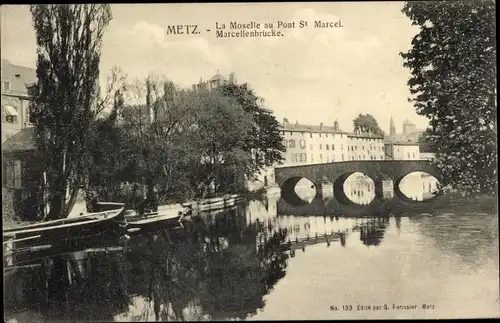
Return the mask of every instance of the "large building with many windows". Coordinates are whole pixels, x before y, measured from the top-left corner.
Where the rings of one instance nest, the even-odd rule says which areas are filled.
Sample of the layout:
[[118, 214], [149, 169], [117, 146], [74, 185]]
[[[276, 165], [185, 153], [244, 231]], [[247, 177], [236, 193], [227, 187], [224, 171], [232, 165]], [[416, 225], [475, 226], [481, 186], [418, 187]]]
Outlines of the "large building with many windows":
[[292, 124], [285, 118], [281, 126], [282, 135], [284, 139], [284, 144], [287, 149], [284, 155], [284, 165], [298, 165], [322, 163], [326, 163], [338, 161], [348, 161], [347, 141], [348, 133], [340, 130], [338, 126], [338, 122], [335, 122], [333, 126], [327, 126], [323, 124], [317, 125], [307, 125], [296, 123]]
[[287, 151], [284, 154], [284, 165], [298, 165], [337, 162], [355, 160], [384, 160], [384, 146], [383, 137], [374, 135], [369, 133], [350, 133], [340, 130], [338, 122], [334, 122], [333, 126], [327, 126], [322, 123], [319, 125], [307, 125], [296, 123], [291, 123], [285, 118], [281, 126], [282, 134]]

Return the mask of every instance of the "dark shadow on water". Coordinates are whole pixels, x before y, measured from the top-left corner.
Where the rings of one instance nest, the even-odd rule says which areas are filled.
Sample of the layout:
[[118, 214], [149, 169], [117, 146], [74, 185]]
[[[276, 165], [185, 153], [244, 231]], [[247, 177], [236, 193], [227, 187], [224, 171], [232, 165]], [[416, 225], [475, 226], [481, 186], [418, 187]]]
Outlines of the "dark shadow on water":
[[380, 245], [384, 237], [386, 231], [389, 225], [389, 217], [382, 217], [380, 218], [370, 219], [369, 221], [361, 225], [360, 234], [360, 239], [364, 245], [369, 246], [376, 246]]
[[[281, 247], [287, 236], [282, 232], [275, 232], [258, 222], [247, 223], [245, 210], [237, 208], [223, 213], [197, 217], [185, 222], [183, 228], [162, 231], [132, 238], [121, 250], [110, 251], [102, 250], [61, 254], [43, 258], [36, 269], [20, 269], [6, 276], [6, 300], [7, 317], [15, 317], [21, 310], [38, 313], [48, 320], [55, 319], [75, 321], [112, 321], [115, 315], [125, 314], [127, 320], [145, 320], [146, 314], [158, 321], [201, 319], [200, 315], [207, 315], [213, 319], [245, 318], [264, 306], [263, 298], [285, 274], [288, 256]], [[139, 295], [147, 305], [142, 309], [129, 307]], [[257, 245], [257, 235], [266, 231], [266, 239], [261, 245]], [[195, 308], [201, 308], [202, 314], [197, 314]], [[146, 313], [150, 307], [151, 313]]]

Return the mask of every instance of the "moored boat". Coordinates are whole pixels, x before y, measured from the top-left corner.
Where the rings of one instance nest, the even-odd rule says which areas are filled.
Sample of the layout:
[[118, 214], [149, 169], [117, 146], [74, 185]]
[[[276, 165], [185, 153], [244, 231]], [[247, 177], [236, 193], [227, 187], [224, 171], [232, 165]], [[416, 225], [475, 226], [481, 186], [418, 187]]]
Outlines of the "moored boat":
[[74, 239], [91, 235], [97, 235], [113, 231], [118, 228], [117, 222], [124, 214], [124, 203], [99, 203], [98, 205], [101, 211], [72, 218], [67, 218], [43, 222], [17, 227], [5, 229], [3, 231], [4, 244], [12, 246], [14, 250], [16, 247], [36, 244], [57, 242]]
[[165, 208], [159, 207], [158, 211], [150, 212], [140, 215], [136, 211], [130, 210], [126, 211], [124, 217], [124, 221], [122, 225], [124, 227], [128, 234], [132, 234], [144, 231], [151, 231], [166, 228], [175, 227], [181, 225], [181, 219], [191, 211], [187, 207], [170, 208]]
[[197, 202], [191, 203], [186, 203], [182, 206], [190, 207], [194, 210], [202, 212], [207, 211], [217, 210], [226, 208], [231, 207], [242, 201], [245, 198], [237, 194], [227, 195], [222, 197], [212, 198]]

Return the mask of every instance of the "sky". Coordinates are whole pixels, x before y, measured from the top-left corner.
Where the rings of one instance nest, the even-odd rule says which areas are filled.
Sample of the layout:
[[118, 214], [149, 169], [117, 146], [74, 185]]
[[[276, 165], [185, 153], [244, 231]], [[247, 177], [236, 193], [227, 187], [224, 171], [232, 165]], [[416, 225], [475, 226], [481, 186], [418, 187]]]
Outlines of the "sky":
[[[427, 125], [427, 119], [416, 114], [413, 104], [408, 102], [409, 90], [407, 83], [410, 73], [399, 54], [410, 49], [412, 37], [419, 31], [402, 12], [403, 2], [338, 2], [332, 3], [172, 4], [111, 4], [113, 18], [104, 35], [100, 68], [102, 81], [106, 79], [114, 65], [127, 73], [129, 79], [143, 78], [152, 73], [167, 77], [182, 87], [190, 87], [194, 83], [211, 78], [218, 71], [227, 77], [233, 71], [239, 83], [247, 82], [264, 101], [280, 122], [286, 117], [291, 122], [332, 125], [337, 119], [343, 131], [353, 131], [352, 121], [357, 115], [369, 113], [375, 117], [383, 130], [389, 132], [389, 120], [392, 115], [398, 132], [402, 131], [402, 124], [407, 118], [423, 130]], [[31, 15], [27, 6], [1, 6], [1, 55], [14, 64], [35, 67], [36, 53], [35, 33], [32, 26]], [[276, 30], [280, 30], [284, 36], [272, 38], [217, 38], [215, 34], [216, 24], [248, 23], [253, 21], [261, 23], [272, 22]], [[200, 34], [176, 35], [165, 33], [169, 25], [199, 25]], [[290, 22], [308, 21], [308, 28], [277, 29], [277, 21]], [[343, 28], [313, 28], [316, 20], [342, 22]]]

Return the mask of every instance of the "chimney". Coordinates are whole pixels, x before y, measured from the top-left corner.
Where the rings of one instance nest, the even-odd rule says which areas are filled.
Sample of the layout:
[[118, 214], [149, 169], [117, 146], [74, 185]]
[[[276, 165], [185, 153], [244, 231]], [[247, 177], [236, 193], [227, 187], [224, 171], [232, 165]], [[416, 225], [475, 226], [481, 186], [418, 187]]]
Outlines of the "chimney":
[[193, 91], [196, 91], [196, 84], [193, 84], [192, 87]]
[[295, 125], [298, 125], [298, 121], [297, 119]]
[[334, 125], [334, 130], [337, 131], [339, 130], [339, 124], [338, 120], [335, 120]]
[[232, 71], [229, 76], [229, 84], [236, 84], [235, 75], [234, 71], [233, 73]]
[[323, 127], [323, 122], [321, 122], [320, 124], [320, 128], [322, 131]]
[[284, 125], [289, 123], [288, 119], [286, 117], [285, 119], [284, 117], [283, 122]]

